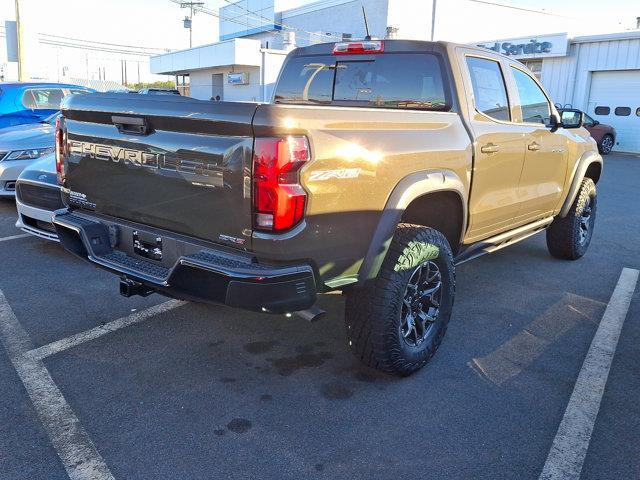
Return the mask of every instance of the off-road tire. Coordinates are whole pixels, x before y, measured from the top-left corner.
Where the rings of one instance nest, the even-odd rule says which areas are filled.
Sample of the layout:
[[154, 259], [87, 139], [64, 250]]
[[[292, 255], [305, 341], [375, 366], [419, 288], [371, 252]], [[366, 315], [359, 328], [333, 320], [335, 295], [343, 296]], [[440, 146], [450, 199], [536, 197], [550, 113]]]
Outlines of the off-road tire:
[[[569, 260], [575, 260], [580, 258], [586, 253], [592, 237], [596, 219], [597, 201], [596, 186], [591, 178], [584, 178], [579, 191], [569, 212], [565, 218], [556, 217], [546, 232], [547, 247], [551, 255], [557, 258]], [[591, 209], [588, 232], [584, 239], [581, 234], [583, 215], [586, 206]]]
[[[353, 353], [367, 366], [401, 376], [406, 376], [422, 368], [435, 354], [445, 334], [451, 314], [455, 291], [455, 270], [451, 248], [446, 238], [438, 230], [410, 224], [400, 224], [397, 228], [388, 252], [377, 277], [370, 285], [347, 293], [345, 318], [347, 337]], [[412, 273], [429, 261], [433, 262], [439, 270], [442, 290], [439, 300], [440, 307], [430, 330], [424, 329], [426, 337], [417, 345], [408, 344], [402, 332], [405, 320], [402, 315], [405, 296]]]

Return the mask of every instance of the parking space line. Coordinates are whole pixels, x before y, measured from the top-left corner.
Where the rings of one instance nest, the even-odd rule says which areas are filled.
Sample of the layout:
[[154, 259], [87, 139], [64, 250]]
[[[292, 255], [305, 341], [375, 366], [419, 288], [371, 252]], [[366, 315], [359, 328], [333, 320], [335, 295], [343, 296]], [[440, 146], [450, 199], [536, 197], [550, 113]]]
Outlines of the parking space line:
[[32, 237], [32, 235], [27, 233], [23, 233], [25, 234], [20, 234], [4, 237], [0, 238], [0, 242], [8, 241], [16, 239], [24, 238], [28, 237]]
[[33, 360], [41, 360], [50, 356], [92, 340], [125, 327], [141, 322], [151, 317], [174, 309], [187, 303], [186, 301], [171, 300], [146, 309], [93, 328], [91, 329], [51, 343], [29, 351], [27, 353]]
[[555, 437], [550, 451], [540, 476], [540, 480], [579, 480], [592, 433], [623, 324], [625, 320], [640, 272], [634, 269], [624, 268], [608, 304], [584, 361], [564, 415]]
[[0, 291], [0, 339], [29, 396], [42, 423], [70, 479], [75, 480], [114, 480], [113, 476], [77, 417], [54, 382], [42, 361], [31, 358], [26, 352], [33, 348], [31, 341], [19, 322], [1, 290]]

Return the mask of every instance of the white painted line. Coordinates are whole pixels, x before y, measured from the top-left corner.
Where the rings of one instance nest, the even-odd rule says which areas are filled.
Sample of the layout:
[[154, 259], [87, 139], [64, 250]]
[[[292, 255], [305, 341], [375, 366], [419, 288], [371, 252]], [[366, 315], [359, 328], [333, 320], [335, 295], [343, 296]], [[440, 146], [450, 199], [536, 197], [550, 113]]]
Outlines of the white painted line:
[[33, 359], [25, 353], [34, 347], [28, 336], [17, 320], [2, 291], [0, 289], [0, 339], [25, 388], [48, 435], [71, 480], [114, 480], [113, 476], [75, 414], [54, 382], [42, 361]]
[[597, 330], [583, 364], [567, 407], [539, 479], [544, 480], [575, 480], [579, 479], [602, 398], [620, 334], [640, 272], [634, 269], [624, 268]]
[[29, 351], [28, 354], [33, 360], [41, 360], [50, 356], [79, 345], [120, 329], [143, 321], [154, 316], [174, 309], [187, 303], [186, 301], [171, 300], [129, 315], [91, 329], [51, 343]]
[[32, 237], [33, 235], [26, 233], [22, 234], [19, 234], [11, 236], [0, 238], [0, 242], [8, 241], [16, 239], [24, 238], [28, 237]]

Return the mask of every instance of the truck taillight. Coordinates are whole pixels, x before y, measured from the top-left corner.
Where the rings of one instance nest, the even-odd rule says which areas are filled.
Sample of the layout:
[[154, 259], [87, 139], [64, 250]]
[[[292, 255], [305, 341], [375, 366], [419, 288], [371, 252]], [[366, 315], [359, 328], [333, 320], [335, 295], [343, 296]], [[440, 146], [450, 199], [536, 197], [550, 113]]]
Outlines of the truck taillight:
[[61, 186], [64, 181], [64, 139], [62, 127], [61, 123], [61, 119], [59, 116], [56, 120], [55, 129], [55, 155], [56, 169], [58, 182]]
[[353, 42], [343, 42], [334, 44], [333, 55], [363, 54], [375, 54], [384, 52], [384, 41], [366, 40], [365, 41]]
[[310, 160], [310, 151], [307, 138], [303, 136], [288, 136], [280, 138], [256, 138], [254, 146], [253, 165], [253, 191], [254, 225], [255, 229], [270, 231], [284, 231], [294, 226], [301, 221], [304, 215], [306, 200], [306, 192], [299, 183], [299, 171], [306, 161]]

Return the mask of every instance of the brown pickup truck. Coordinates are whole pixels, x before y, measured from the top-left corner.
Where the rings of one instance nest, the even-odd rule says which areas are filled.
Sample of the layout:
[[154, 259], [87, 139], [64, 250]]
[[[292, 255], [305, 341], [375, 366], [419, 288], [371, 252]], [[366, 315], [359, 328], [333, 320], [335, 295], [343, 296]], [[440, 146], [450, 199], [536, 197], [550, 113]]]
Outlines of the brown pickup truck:
[[596, 187], [603, 165], [594, 142], [582, 127], [582, 112], [565, 110], [561, 116], [534, 76], [519, 62], [484, 49], [442, 42], [366, 41], [318, 45], [292, 50], [285, 62], [270, 104], [210, 102], [175, 96], [130, 96], [98, 94], [66, 98], [56, 135], [58, 173], [67, 209], [56, 212], [54, 222], [62, 244], [71, 252], [121, 276], [120, 289], [125, 296], [155, 292], [178, 298], [214, 302], [261, 312], [312, 314], [317, 294], [339, 290], [346, 295], [346, 335], [353, 352], [367, 365], [403, 376], [424, 366], [439, 347], [451, 315], [455, 289], [455, 265], [545, 230], [551, 255], [572, 260], [583, 256], [591, 240], [596, 214]]

